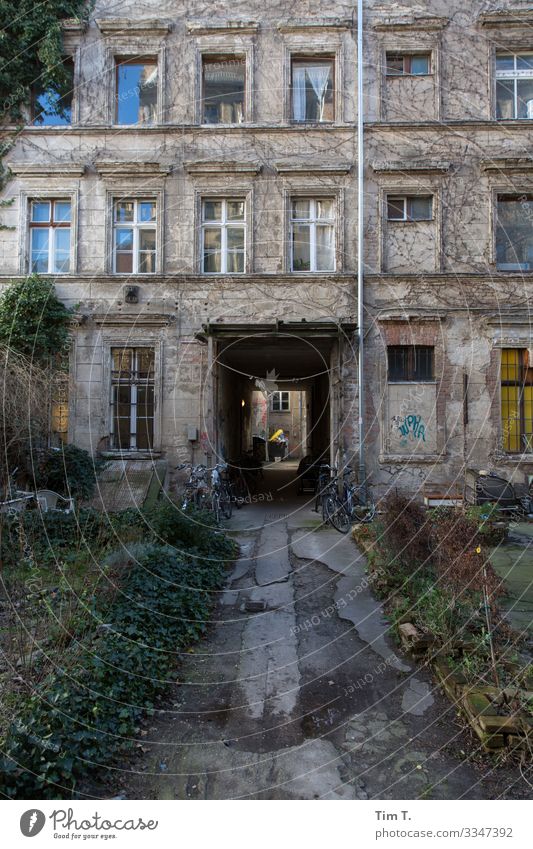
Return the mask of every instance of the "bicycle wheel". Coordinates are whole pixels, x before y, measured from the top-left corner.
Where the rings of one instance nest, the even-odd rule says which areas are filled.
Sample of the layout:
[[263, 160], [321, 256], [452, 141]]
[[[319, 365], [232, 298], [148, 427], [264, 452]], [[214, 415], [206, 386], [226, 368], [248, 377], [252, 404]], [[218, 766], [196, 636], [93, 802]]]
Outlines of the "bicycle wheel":
[[346, 533], [350, 530], [351, 524], [350, 517], [344, 505], [340, 499], [331, 496], [326, 499], [326, 507], [328, 515], [328, 520], [335, 529], [341, 533]]
[[220, 498], [220, 494], [217, 492], [213, 492], [211, 500], [211, 508], [215, 518], [216, 522], [219, 523], [220, 519], [221, 511]]
[[352, 510], [351, 518], [354, 523], [368, 523], [374, 520], [376, 511], [376, 507], [374, 503], [370, 503], [366, 505], [357, 504]]
[[220, 494], [219, 505], [221, 514], [224, 518], [229, 520], [232, 515], [232, 498], [231, 493], [229, 489], [224, 488]]

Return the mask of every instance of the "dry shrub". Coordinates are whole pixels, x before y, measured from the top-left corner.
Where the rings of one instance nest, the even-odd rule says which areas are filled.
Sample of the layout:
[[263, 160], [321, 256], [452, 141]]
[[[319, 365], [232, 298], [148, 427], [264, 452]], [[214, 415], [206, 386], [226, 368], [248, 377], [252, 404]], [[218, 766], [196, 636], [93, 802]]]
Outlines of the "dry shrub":
[[42, 368], [11, 348], [0, 346], [0, 484], [4, 492], [7, 485], [10, 474], [16, 467], [30, 475], [33, 452], [42, 448], [46, 445], [49, 423], [49, 403], [52, 377], [51, 373]]
[[388, 555], [390, 564], [401, 567], [402, 571], [409, 574], [428, 561], [431, 552], [430, 539], [430, 525], [427, 519], [426, 514], [420, 505], [412, 500], [395, 492], [387, 497], [384, 504], [383, 529], [383, 538]]

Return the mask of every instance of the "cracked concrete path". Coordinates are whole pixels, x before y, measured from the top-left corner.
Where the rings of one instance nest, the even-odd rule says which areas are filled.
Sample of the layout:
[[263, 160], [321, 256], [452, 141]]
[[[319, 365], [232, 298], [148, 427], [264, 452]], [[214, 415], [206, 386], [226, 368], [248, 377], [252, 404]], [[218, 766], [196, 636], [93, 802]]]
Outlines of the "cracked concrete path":
[[487, 792], [477, 772], [457, 754], [468, 747], [456, 722], [454, 707], [441, 695], [430, 675], [401, 656], [389, 637], [382, 607], [372, 594], [366, 578], [364, 559], [351, 539], [323, 527], [309, 505], [294, 496], [289, 482], [294, 473], [289, 464], [279, 464], [265, 473], [265, 490], [276, 494], [275, 501], [248, 505], [236, 514], [229, 524], [242, 549], [213, 617], [207, 639], [184, 656], [178, 673], [180, 684], [171, 688], [167, 705], [155, 713], [142, 740], [144, 754], [134, 760], [119, 791], [129, 798], [195, 799], [338, 799], [485, 798]]

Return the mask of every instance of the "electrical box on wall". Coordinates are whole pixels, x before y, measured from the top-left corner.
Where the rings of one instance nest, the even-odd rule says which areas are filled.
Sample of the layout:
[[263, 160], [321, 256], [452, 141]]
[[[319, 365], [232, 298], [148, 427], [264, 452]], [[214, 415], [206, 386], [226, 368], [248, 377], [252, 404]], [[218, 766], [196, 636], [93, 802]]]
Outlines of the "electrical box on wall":
[[198, 439], [198, 431], [197, 427], [190, 425], [187, 428], [187, 436], [188, 440], [192, 442], [196, 442]]

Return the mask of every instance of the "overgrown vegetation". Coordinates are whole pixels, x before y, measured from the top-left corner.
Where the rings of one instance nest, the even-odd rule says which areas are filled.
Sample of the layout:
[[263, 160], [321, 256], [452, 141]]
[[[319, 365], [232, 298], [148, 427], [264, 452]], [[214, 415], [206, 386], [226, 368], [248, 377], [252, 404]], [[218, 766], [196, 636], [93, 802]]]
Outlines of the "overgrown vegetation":
[[95, 489], [97, 474], [103, 467], [105, 463], [92, 457], [88, 452], [74, 445], [66, 445], [56, 449], [50, 449], [43, 453], [37, 469], [35, 482], [37, 487], [51, 489], [65, 496], [73, 497], [77, 499], [88, 499], [92, 497]]
[[3, 791], [16, 798], [70, 798], [78, 786], [97, 771], [99, 779], [119, 754], [132, 747], [142, 716], [152, 709], [169, 684], [168, 680], [179, 661], [179, 654], [206, 631], [209, 611], [224, 578], [225, 565], [236, 555], [233, 543], [213, 527], [206, 526], [206, 516], [195, 513], [185, 517], [172, 505], [163, 503], [148, 512], [130, 510], [110, 516], [86, 509], [73, 514], [27, 512], [11, 518], [2, 517], [1, 530], [4, 604], [14, 626], [4, 631], [5, 651], [13, 666], [6, 676], [21, 679], [6, 701], [16, 699], [16, 720], [4, 730], [2, 774]]
[[36, 275], [31, 275], [27, 278], [10, 283], [0, 296], [0, 344], [22, 355], [33, 363], [48, 369], [51, 360], [64, 352], [68, 342], [71, 313], [57, 297], [54, 284], [51, 280], [45, 280]]
[[401, 623], [411, 622], [424, 634], [430, 635], [434, 641], [431, 651], [448, 653], [470, 681], [489, 684], [511, 682], [516, 672], [517, 637], [499, 614], [498, 601], [504, 592], [501, 580], [490, 563], [487, 542], [494, 534], [491, 522], [495, 510], [485, 504], [481, 512], [477, 509], [464, 511], [453, 508], [439, 508], [427, 511], [411, 500], [400, 495], [391, 495], [386, 501], [381, 519], [371, 528], [356, 529], [354, 537], [365, 545], [368, 555], [372, 585], [377, 594], [387, 599], [386, 605], [395, 631]]

